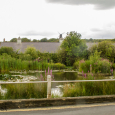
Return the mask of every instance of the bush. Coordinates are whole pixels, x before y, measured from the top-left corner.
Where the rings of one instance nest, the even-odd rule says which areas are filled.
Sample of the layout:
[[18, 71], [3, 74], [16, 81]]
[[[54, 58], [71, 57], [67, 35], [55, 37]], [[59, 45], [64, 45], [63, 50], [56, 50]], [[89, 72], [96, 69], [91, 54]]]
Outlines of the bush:
[[79, 61], [76, 61], [73, 65], [73, 69], [78, 69], [79, 67]]
[[19, 59], [24, 60], [29, 60], [27, 61], [32, 60], [32, 56], [30, 54], [26, 54], [20, 53], [19, 55]]
[[27, 47], [25, 51], [25, 54], [30, 54], [28, 55], [32, 56], [32, 60], [36, 59], [38, 57], [35, 47]]
[[52, 63], [48, 65], [53, 69], [65, 69], [67, 67], [63, 64], [59, 63]]
[[79, 71], [82, 72], [82, 71], [86, 73], [88, 73], [88, 71], [95, 73], [110, 73], [111, 62], [110, 64], [109, 60], [100, 58], [100, 53], [96, 51], [94, 54], [95, 55], [91, 55], [89, 60], [83, 61], [84, 60], [80, 61], [79, 66]]

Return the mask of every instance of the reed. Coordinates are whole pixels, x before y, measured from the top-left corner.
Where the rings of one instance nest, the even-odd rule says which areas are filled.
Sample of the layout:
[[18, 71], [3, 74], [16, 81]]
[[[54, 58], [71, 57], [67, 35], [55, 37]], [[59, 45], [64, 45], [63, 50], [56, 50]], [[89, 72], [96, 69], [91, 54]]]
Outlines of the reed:
[[[115, 94], [115, 90], [114, 89], [115, 85], [115, 81], [109, 81], [107, 82], [83, 82], [79, 83], [69, 84], [64, 85], [63, 93], [63, 97], [72, 97], [83, 96], [87, 96], [102, 95], [111, 95]], [[89, 79], [94, 79], [93, 76], [89, 76], [88, 80]]]
[[46, 98], [47, 96], [47, 84], [45, 83], [37, 84], [33, 84], [27, 83], [29, 84], [14, 84], [2, 85], [2, 89], [6, 88], [7, 90], [7, 91], [4, 95], [0, 95], [0, 99], [2, 100], [2, 99], [6, 100], [4, 99], [23, 99], [38, 98]]
[[0, 71], [4, 73], [7, 72], [12, 71], [27, 70], [25, 71], [32, 70], [44, 70], [48, 69], [48, 67], [51, 69], [59, 69], [63, 68], [61, 69], [65, 68], [65, 65], [64, 65], [60, 63], [48, 63], [47, 60], [44, 60], [43, 62], [43, 60], [39, 62], [37, 61], [32, 61], [24, 60], [13, 58], [10, 56], [5, 57], [5, 58], [1, 56], [0, 59]]

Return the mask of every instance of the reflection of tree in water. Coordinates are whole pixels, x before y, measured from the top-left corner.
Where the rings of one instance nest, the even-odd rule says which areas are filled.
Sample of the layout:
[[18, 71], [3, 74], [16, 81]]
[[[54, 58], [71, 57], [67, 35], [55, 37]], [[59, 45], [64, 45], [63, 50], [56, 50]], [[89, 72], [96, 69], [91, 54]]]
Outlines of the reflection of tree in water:
[[57, 72], [52, 74], [54, 74], [55, 81], [56, 80], [76, 80], [78, 75], [77, 72]]

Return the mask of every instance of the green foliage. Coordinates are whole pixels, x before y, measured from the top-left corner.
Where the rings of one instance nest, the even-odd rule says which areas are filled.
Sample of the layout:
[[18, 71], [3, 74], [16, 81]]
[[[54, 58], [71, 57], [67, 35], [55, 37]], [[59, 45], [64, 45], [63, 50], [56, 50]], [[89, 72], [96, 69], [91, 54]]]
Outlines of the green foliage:
[[14, 84], [2, 85], [3, 90], [5, 87], [7, 89], [7, 93], [5, 93], [3, 97], [0, 98], [1, 100], [4, 99], [23, 99], [38, 98], [46, 98], [47, 96], [47, 91], [46, 93], [47, 88], [47, 84], [42, 83], [40, 84]]
[[115, 46], [111, 44], [113, 43], [107, 41], [103, 41], [99, 43], [97, 44], [99, 45], [94, 45], [94, 46], [90, 48], [90, 52], [93, 53], [97, 50], [97, 51], [102, 53], [99, 55], [103, 58], [109, 59], [109, 60], [113, 62], [115, 57]]
[[24, 42], [31, 42], [31, 40], [27, 38], [21, 38], [21, 41]]
[[19, 55], [19, 59], [24, 60], [28, 60], [28, 61], [32, 60], [32, 56], [29, 54], [27, 54], [23, 53], [25, 54], [21, 53]]
[[17, 42], [17, 38], [13, 38], [9, 41], [12, 42]]
[[63, 64], [59, 63], [53, 63], [49, 64], [50, 68], [56, 70], [65, 69], [67, 67]]
[[[88, 96], [103, 95], [110, 95], [115, 94], [115, 90], [114, 89], [115, 85], [115, 81], [110, 82], [112, 81], [108, 82], [84, 82], [71, 84], [67, 84], [64, 86], [63, 93], [63, 97], [71, 97], [84, 96]], [[92, 76], [88, 76], [88, 78], [86, 79], [90, 80], [94, 80], [94, 77]]]
[[75, 63], [74, 61], [73, 68], [74, 69], [79, 69], [79, 61], [78, 59]]
[[93, 43], [105, 41], [110, 42], [115, 42], [115, 39], [95, 39], [89, 38], [91, 39], [82, 39], [83, 41], [88, 42], [92, 42]]
[[43, 38], [39, 41], [42, 42], [47, 42], [48, 41], [47, 38]]
[[85, 60], [81, 60], [79, 63], [79, 71], [82, 72], [82, 71], [86, 73], [88, 73], [88, 71], [90, 71], [94, 73], [110, 73], [111, 62], [110, 64], [109, 60], [101, 58], [100, 56], [100, 52], [95, 51], [95, 53], [91, 55], [89, 60], [83, 61]]
[[17, 53], [14, 51], [12, 47], [1, 47], [0, 50], [0, 54], [1, 56], [4, 52], [5, 53], [12, 56], [13, 57], [17, 57]]
[[73, 64], [77, 57], [78, 59], [82, 57], [83, 57], [86, 51], [87, 46], [86, 45], [81, 39], [81, 34], [80, 34], [76, 32], [70, 32], [66, 37], [62, 43], [60, 47], [59, 54], [60, 55], [62, 56], [62, 62], [67, 65], [69, 65], [67, 66], [73, 65]]
[[38, 42], [38, 40], [34, 39], [33, 38], [33, 42]]
[[47, 41], [50, 42], [59, 42], [59, 41], [58, 37], [57, 39], [55, 38], [51, 38]]
[[30, 54], [28, 55], [32, 56], [32, 60], [36, 59], [38, 57], [35, 47], [32, 47], [28, 46], [25, 50], [25, 54]]
[[17, 75], [18, 76], [13, 76], [9, 74], [0, 74], [0, 80], [12, 80], [23, 79], [21, 77]]

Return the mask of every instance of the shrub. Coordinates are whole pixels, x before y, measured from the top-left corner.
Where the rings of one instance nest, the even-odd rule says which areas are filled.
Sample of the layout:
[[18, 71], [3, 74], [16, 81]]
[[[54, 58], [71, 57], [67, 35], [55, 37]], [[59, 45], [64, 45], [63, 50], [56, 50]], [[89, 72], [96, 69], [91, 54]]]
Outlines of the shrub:
[[32, 56], [32, 60], [36, 59], [38, 57], [35, 47], [27, 47], [25, 51], [25, 54], [30, 54], [28, 55]]
[[65, 69], [66, 66], [64, 64], [58, 63], [54, 63], [50, 64], [51, 68], [56, 69]]
[[94, 54], [95, 55], [91, 55], [89, 60], [84, 61], [80, 61], [79, 66], [79, 71], [82, 72], [82, 71], [86, 73], [89, 71], [93, 72], [94, 73], [110, 73], [111, 62], [110, 64], [109, 60], [105, 59], [101, 59], [100, 57], [100, 53], [96, 51]]

